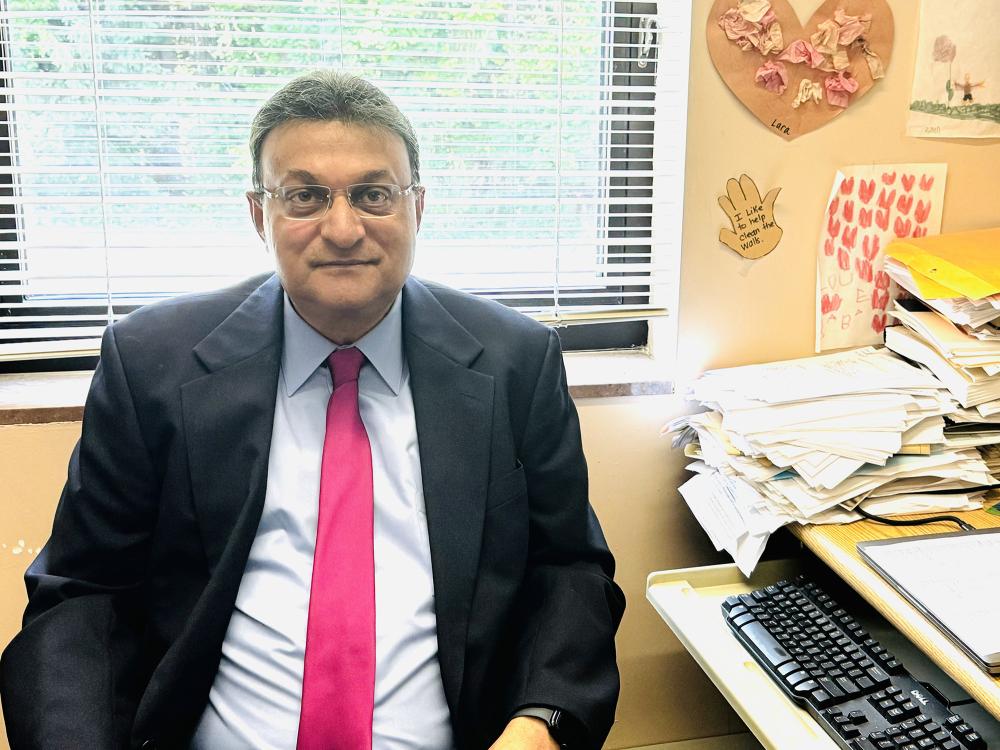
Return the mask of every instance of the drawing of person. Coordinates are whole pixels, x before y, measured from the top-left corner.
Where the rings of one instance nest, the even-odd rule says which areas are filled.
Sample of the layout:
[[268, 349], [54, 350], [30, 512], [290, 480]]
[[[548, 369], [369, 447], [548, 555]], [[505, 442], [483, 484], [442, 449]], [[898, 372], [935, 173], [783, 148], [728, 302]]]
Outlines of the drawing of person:
[[969, 73], [965, 73], [964, 82], [954, 81], [953, 82], [955, 86], [961, 88], [963, 91], [962, 103], [973, 101], [972, 89], [985, 86], [985, 80], [975, 83], [971, 83], [971, 78]]

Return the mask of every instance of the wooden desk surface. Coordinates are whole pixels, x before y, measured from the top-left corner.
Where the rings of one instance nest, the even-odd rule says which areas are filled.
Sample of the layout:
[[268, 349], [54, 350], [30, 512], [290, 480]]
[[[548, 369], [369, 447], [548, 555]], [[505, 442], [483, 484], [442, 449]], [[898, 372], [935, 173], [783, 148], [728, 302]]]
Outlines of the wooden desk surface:
[[[986, 710], [1000, 721], [1000, 677], [992, 677], [980, 669], [935, 626], [899, 594], [859, 556], [855, 545], [861, 541], [949, 532], [958, 529], [954, 523], [936, 523], [923, 526], [901, 527], [890, 526], [870, 521], [861, 521], [842, 525], [793, 526], [788, 527], [798, 539], [859, 593], [878, 611], [964, 689]], [[981, 510], [953, 513], [977, 528], [1000, 527], [1000, 517]]]

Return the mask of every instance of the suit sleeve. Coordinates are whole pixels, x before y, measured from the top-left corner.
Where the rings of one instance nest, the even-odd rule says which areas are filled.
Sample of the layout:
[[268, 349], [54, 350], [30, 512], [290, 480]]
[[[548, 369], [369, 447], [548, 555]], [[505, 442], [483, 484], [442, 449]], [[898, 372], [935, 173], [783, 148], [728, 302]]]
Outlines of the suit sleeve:
[[567, 387], [558, 337], [552, 330], [538, 374], [519, 453], [527, 479], [530, 513], [530, 542], [528, 567], [522, 590], [522, 612], [517, 652], [521, 656], [512, 697], [511, 713], [524, 706], [545, 706], [562, 709], [581, 725], [583, 748], [600, 748], [612, 725], [619, 689], [614, 640], [625, 606], [622, 590], [613, 582], [614, 562], [588, 498], [587, 470], [582, 448], [578, 418]]
[[142, 436], [129, 385], [116, 343], [113, 327], [104, 336], [100, 363], [93, 379], [84, 414], [82, 435], [70, 459], [67, 481], [57, 508], [51, 537], [25, 575], [29, 599], [22, 630], [3, 653], [0, 676], [4, 716], [12, 750], [24, 748], [125, 747], [138, 697], [138, 653], [142, 627], [140, 589], [145, 567], [147, 543], [155, 517], [154, 472]]

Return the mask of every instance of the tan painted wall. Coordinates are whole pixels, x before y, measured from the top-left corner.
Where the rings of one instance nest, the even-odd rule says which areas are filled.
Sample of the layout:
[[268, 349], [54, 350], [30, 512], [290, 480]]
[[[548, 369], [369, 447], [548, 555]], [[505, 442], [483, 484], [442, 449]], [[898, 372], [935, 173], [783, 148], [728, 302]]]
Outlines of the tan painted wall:
[[[80, 422], [37, 425], [0, 426], [0, 541], [0, 644], [6, 645], [20, 627], [20, 619], [27, 600], [23, 583], [24, 570], [48, 537], [51, 527], [54, 509], [66, 476], [66, 468], [69, 456], [80, 432]], [[3, 723], [0, 717], [0, 748], [7, 750]]]
[[[837, 168], [844, 165], [913, 162], [943, 162], [949, 165], [942, 229], [946, 232], [1000, 226], [1000, 140], [930, 140], [903, 136], [915, 60], [919, 3], [914, 0], [889, 0], [895, 23], [895, 45], [885, 78], [832, 123], [788, 143], [755, 119], [726, 88], [710, 62], [704, 40], [710, 0], [694, 0], [679, 327], [679, 360], [684, 371], [803, 356], [812, 353], [814, 333], [815, 257], [823, 214]], [[763, 192], [780, 185], [775, 214], [785, 234], [777, 248], [762, 259], [749, 262], [718, 243], [718, 230], [729, 223], [716, 202], [729, 178], [745, 172], [754, 179]], [[802, 19], [820, 6], [819, 0], [790, 0]]]
[[[711, 0], [695, 0], [687, 155], [687, 179], [679, 318], [679, 370], [682, 375], [699, 369], [807, 355], [812, 351], [815, 255], [823, 208], [836, 168], [848, 164], [939, 160], [950, 164], [943, 228], [950, 231], [1000, 225], [1000, 142], [923, 141], [902, 136], [916, 41], [917, 3], [912, 0], [888, 0], [895, 14], [896, 43], [887, 78], [836, 122], [787, 144], [748, 114], [719, 80], [704, 48], [704, 26]], [[738, 721], [642, 596], [646, 573], [659, 569], [706, 564], [719, 560], [688, 514], [675, 489], [684, 479], [683, 462], [657, 434], [662, 425], [685, 408], [676, 397], [582, 400], [579, 405], [591, 475], [593, 501], [619, 563], [618, 579], [630, 601], [617, 643], [624, 684], [617, 720], [607, 747], [622, 748], [737, 731]], [[19, 579], [28, 553], [44, 541], [78, 424], [0, 427], [0, 545], [0, 642], [5, 642], [16, 626], [24, 595]], [[764, 190], [782, 185], [775, 212], [785, 234], [777, 250], [759, 261], [746, 261], [719, 245], [716, 236], [725, 218], [715, 202], [729, 177], [748, 172]], [[814, 11], [820, 0], [791, 0], [801, 16]], [[13, 553], [22, 538], [25, 552]]]

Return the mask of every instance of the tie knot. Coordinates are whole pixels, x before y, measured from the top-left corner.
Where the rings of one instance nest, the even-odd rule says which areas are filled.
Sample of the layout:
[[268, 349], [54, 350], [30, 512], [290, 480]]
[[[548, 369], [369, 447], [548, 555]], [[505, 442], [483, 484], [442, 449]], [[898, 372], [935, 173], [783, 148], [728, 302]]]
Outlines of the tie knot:
[[334, 389], [345, 383], [358, 380], [360, 370], [365, 358], [361, 350], [355, 347], [336, 349], [330, 356], [328, 361], [332, 376]]

